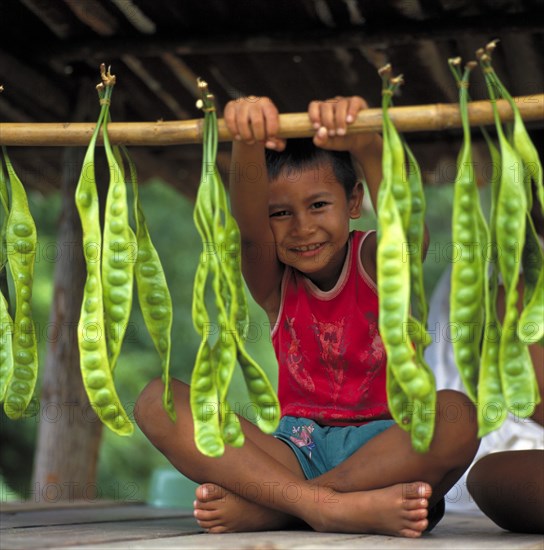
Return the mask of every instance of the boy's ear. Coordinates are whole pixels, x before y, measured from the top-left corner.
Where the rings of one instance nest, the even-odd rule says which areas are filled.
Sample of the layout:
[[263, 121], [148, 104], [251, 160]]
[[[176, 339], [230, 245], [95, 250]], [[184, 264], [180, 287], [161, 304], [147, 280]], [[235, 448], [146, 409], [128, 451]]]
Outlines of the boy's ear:
[[361, 214], [361, 210], [362, 202], [364, 194], [364, 188], [362, 182], [358, 181], [355, 185], [353, 189], [348, 203], [350, 215], [350, 219], [356, 219], [360, 218]]

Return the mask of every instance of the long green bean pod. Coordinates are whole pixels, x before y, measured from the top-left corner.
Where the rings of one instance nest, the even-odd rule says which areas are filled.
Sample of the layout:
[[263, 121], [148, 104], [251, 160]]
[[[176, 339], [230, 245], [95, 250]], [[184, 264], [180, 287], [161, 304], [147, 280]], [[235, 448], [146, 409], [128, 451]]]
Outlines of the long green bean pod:
[[450, 300], [451, 305], [450, 322], [457, 330], [458, 337], [453, 341], [453, 348], [456, 364], [467, 393], [474, 402], [477, 398], [477, 385], [480, 360], [480, 345], [484, 322], [481, 298], [484, 292], [485, 276], [485, 266], [480, 248], [482, 241], [482, 218], [472, 159], [470, 129], [468, 118], [467, 93], [470, 72], [474, 65], [466, 64], [460, 87], [460, 106], [463, 125], [463, 145], [457, 160], [457, 171], [454, 190], [454, 200], [452, 220], [452, 239], [460, 249], [459, 259], [452, 265]]
[[[523, 179], [527, 203], [526, 240], [522, 255], [522, 264], [524, 276], [523, 299], [524, 307], [518, 325], [518, 336], [523, 343], [531, 344], [540, 341], [544, 335], [544, 255], [533, 223], [530, 214], [533, 199], [532, 186], [534, 185], [541, 210], [544, 214], [544, 192], [542, 164], [536, 148], [528, 133], [516, 103], [494, 70], [491, 63], [491, 55], [498, 41], [494, 40], [486, 45], [485, 54], [483, 49], [479, 51], [485, 66], [484, 70], [487, 78], [493, 87], [494, 92], [508, 101], [514, 114], [514, 120], [511, 137], [509, 141], [521, 159]], [[514, 165], [511, 170], [517, 170]]]
[[[428, 449], [434, 430], [434, 416], [422, 416], [422, 400], [435, 401], [434, 379], [429, 378], [427, 371], [416, 360], [412, 338], [425, 340], [426, 331], [418, 331], [419, 322], [410, 316], [410, 263], [405, 260], [405, 248], [409, 245], [406, 234], [410, 224], [411, 205], [405, 203], [408, 192], [399, 193], [401, 184], [407, 189], [404, 155], [400, 156], [397, 147], [403, 148], [402, 140], [390, 120], [388, 112], [393, 92], [401, 81], [391, 79], [391, 69], [389, 65], [379, 70], [382, 80], [383, 144], [382, 169], [383, 175], [378, 197], [378, 246], [377, 263], [378, 285], [380, 300], [380, 313], [379, 317], [380, 331], [387, 352], [386, 387], [389, 408], [392, 416], [401, 429], [411, 432], [412, 447], [419, 452], [424, 452]], [[405, 219], [401, 218], [398, 197], [404, 209]], [[393, 185], [397, 185], [397, 198], [393, 192]]]
[[527, 203], [526, 191], [524, 187], [521, 158], [508, 141], [504, 133], [495, 103], [495, 83], [490, 70], [490, 57], [484, 53], [478, 57], [484, 74], [488, 91], [492, 104], [501, 153], [501, 177], [497, 208], [497, 242], [499, 249], [499, 264], [506, 292], [506, 307], [499, 351], [499, 366], [503, 391], [508, 409], [521, 417], [531, 416], [539, 399], [535, 374], [527, 346], [519, 339], [518, 332], [519, 313], [518, 308], [518, 284], [522, 252], [525, 242], [525, 230]]
[[15, 289], [15, 298], [16, 302], [13, 329], [12, 351], [13, 355], [13, 370], [7, 386], [4, 403], [4, 409], [8, 417], [12, 419], [21, 418], [32, 398], [38, 374], [38, 354], [35, 327], [32, 317], [31, 301], [34, 266], [37, 243], [36, 227], [29, 208], [25, 190], [13, 168], [5, 147], [2, 147], [11, 190], [11, 203], [6, 225], [6, 244], [8, 255], [8, 262]]
[[6, 267], [8, 259], [6, 240], [7, 219], [9, 215], [9, 206], [7, 184], [2, 166], [0, 161], [0, 201], [2, 205], [0, 209], [2, 222], [0, 226], [0, 338], [0, 403], [4, 401], [7, 388], [13, 372], [13, 348], [12, 344], [13, 322], [9, 313], [7, 278], [7, 271]]
[[411, 297], [412, 315], [421, 322], [422, 328], [427, 327], [428, 309], [423, 279], [423, 263], [422, 259], [424, 243], [425, 223], [424, 223], [426, 204], [419, 164], [405, 140], [402, 140], [408, 164], [408, 180], [410, 189], [411, 201], [410, 218], [406, 236], [408, 241], [410, 263], [411, 287]]
[[195, 444], [201, 453], [214, 458], [224, 454], [224, 445], [220, 428], [220, 407], [213, 364], [212, 351], [206, 337], [200, 345], [195, 362], [191, 379], [190, 403], [193, 416]]
[[110, 369], [115, 368], [129, 321], [132, 303], [133, 291], [134, 267], [137, 257], [137, 244], [135, 235], [129, 224], [126, 188], [123, 171], [117, 161], [109, 140], [108, 130], [109, 114], [109, 104], [113, 90], [114, 78], [109, 74], [104, 93], [105, 103], [105, 113], [103, 123], [103, 137], [110, 178], [105, 207], [102, 258], [102, 280], [104, 296], [104, 322]]
[[6, 266], [8, 261], [8, 257], [6, 241], [7, 220], [9, 215], [9, 206], [8, 183], [1, 162], [0, 163], [0, 202], [2, 206], [0, 210], [2, 214], [2, 222], [0, 226], [0, 275], [2, 278], [0, 281], [0, 291], [5, 292], [7, 288]]
[[[480, 438], [501, 426], [507, 415], [507, 409], [503, 394], [498, 362], [500, 335], [500, 323], [498, 319], [496, 307], [498, 280], [497, 255], [495, 250], [496, 238], [496, 207], [500, 182], [500, 154], [485, 128], [479, 127], [489, 149], [492, 170], [490, 179], [491, 191], [491, 208], [489, 229], [480, 208], [478, 213], [479, 237], [479, 247], [485, 255], [484, 265], [489, 277], [488, 281], [484, 283], [484, 300], [485, 322], [482, 343], [477, 386], [477, 409], [479, 432]], [[448, 59], [451, 71], [459, 87], [463, 86], [460, 68], [461, 58]], [[469, 95], [467, 91], [467, 100]]]
[[[247, 304], [242, 283], [240, 259], [240, 236], [238, 227], [228, 208], [226, 193], [216, 166], [217, 144], [217, 118], [212, 96], [208, 92], [206, 83], [199, 81], [203, 96], [198, 105], [205, 111], [202, 170], [193, 217], [204, 246], [195, 275], [193, 292], [192, 318], [195, 329], [202, 339], [191, 378], [191, 407], [194, 420], [195, 442], [198, 449], [207, 456], [220, 456], [224, 451], [224, 445], [241, 446], [245, 440], [239, 419], [228, 403], [227, 394], [237, 361], [241, 367], [251, 400], [258, 410], [256, 423], [263, 431], [270, 433], [276, 428], [279, 418], [279, 405], [275, 392], [263, 372], [247, 353], [243, 342], [248, 316]], [[206, 288], [209, 276], [215, 299], [216, 321], [212, 327], [212, 318], [206, 306]], [[219, 329], [217, 338], [212, 344], [211, 337], [214, 328]]]
[[13, 358], [13, 347], [12, 342], [13, 326], [13, 322], [9, 313], [7, 301], [3, 294], [0, 294], [0, 342], [1, 346], [0, 351], [0, 403], [4, 401], [8, 385], [12, 377], [14, 365]]
[[409, 317], [409, 264], [403, 260], [403, 245], [406, 241], [402, 228], [401, 221], [391, 192], [387, 192], [382, 199], [382, 210], [378, 214], [378, 223], [382, 229], [379, 243], [377, 260], [378, 284], [380, 291], [380, 314], [379, 319], [380, 331], [387, 353], [387, 358], [396, 379], [406, 395], [413, 399], [424, 399], [433, 389], [424, 371], [414, 361], [414, 349], [406, 330]]
[[244, 345], [239, 345], [237, 352], [238, 361], [242, 370], [251, 403], [257, 408], [257, 414], [256, 423], [262, 431], [269, 434], [274, 432], [277, 427], [280, 414], [279, 406], [276, 394], [274, 389], [268, 378], [260, 366], [247, 352]]
[[175, 421], [176, 415], [170, 383], [170, 374], [171, 334], [173, 319], [173, 310], [171, 297], [160, 258], [151, 238], [139, 196], [137, 171], [127, 149], [123, 146], [121, 151], [129, 166], [130, 178], [132, 183], [134, 206], [134, 215], [136, 226], [137, 256], [134, 274], [136, 280], [139, 303], [146, 326], [161, 360], [162, 377], [164, 384], [163, 406], [172, 420]]
[[[485, 54], [481, 49], [478, 54], [483, 55], [484, 71], [490, 83], [494, 88], [493, 93], [499, 92], [502, 97], [507, 100], [514, 114], [514, 119], [511, 142], [523, 162], [524, 169], [528, 174], [536, 188], [536, 194], [541, 207], [542, 212], [544, 213], [544, 196], [543, 169], [538, 152], [527, 131], [518, 107], [515, 101], [494, 70], [491, 63], [491, 55], [496, 46], [498, 40], [494, 40], [487, 44], [485, 48]], [[526, 186], [526, 194], [529, 210], [532, 205], [532, 194], [529, 186]]]
[[523, 343], [532, 344], [541, 341], [544, 336], [544, 252], [532, 218], [529, 211], [526, 216], [526, 232], [525, 244], [522, 254], [522, 265], [524, 278], [523, 299], [524, 307], [518, 323], [518, 336]]
[[407, 432], [411, 431], [412, 425], [412, 420], [414, 409], [414, 399], [410, 398], [404, 391], [400, 385], [394, 373], [390, 362], [387, 362], [386, 369], [386, 391], [388, 398], [388, 406], [392, 417], [400, 428]]
[[224, 452], [224, 444], [221, 436], [219, 423], [220, 413], [220, 408], [209, 340], [211, 330], [210, 317], [206, 306], [205, 295], [206, 286], [210, 268], [210, 257], [213, 253], [212, 228], [213, 209], [211, 201], [211, 181], [207, 176], [206, 155], [203, 154], [200, 184], [197, 193], [197, 197], [193, 214], [195, 225], [200, 235], [203, 246], [196, 272], [193, 287], [192, 318], [195, 329], [202, 339], [195, 361], [191, 379], [190, 402], [193, 418], [195, 443], [200, 452], [209, 456], [221, 456]]
[[535, 284], [534, 291], [531, 298], [527, 303], [520, 317], [518, 325], [518, 336], [523, 343], [532, 344], [541, 341], [544, 336], [544, 268], [540, 268], [539, 276]]
[[392, 103], [391, 99], [394, 92], [403, 81], [401, 75], [391, 80], [388, 65], [380, 70], [385, 79], [389, 78], [392, 84], [392, 86], [383, 88], [387, 90], [384, 94], [386, 109], [382, 110], [384, 122], [388, 132], [389, 150], [391, 166], [390, 181], [391, 191], [394, 197], [402, 222], [402, 226], [405, 233], [407, 233], [410, 225], [412, 203], [411, 198], [411, 190], [406, 173], [405, 150], [401, 137], [394, 126], [389, 114], [388, 108]]
[[[414, 400], [414, 410], [412, 416], [411, 439], [412, 448], [419, 453], [424, 453], [428, 451], [432, 441], [434, 434], [436, 411], [436, 391], [431, 391], [426, 397]], [[428, 373], [432, 378], [432, 382], [434, 385], [434, 375], [428, 366], [423, 366], [428, 369]]]
[[[232, 289], [224, 269], [226, 267], [223, 259], [226, 237], [222, 213], [219, 206], [223, 200], [221, 196], [224, 190], [215, 167], [215, 159], [207, 165], [214, 168], [208, 174], [212, 181], [212, 190], [215, 209], [213, 219], [213, 227], [214, 241], [219, 253], [212, 255], [211, 260], [214, 273], [212, 284], [214, 291], [218, 314], [217, 318], [220, 332], [220, 336], [217, 340], [214, 348], [217, 355], [217, 366], [216, 374], [220, 403], [225, 403], [229, 386], [236, 366], [236, 338], [237, 334], [232, 325], [228, 309], [231, 304]], [[211, 149], [214, 156], [216, 149], [216, 138], [214, 134], [214, 145]], [[215, 111], [210, 115], [215, 118]], [[216, 129], [215, 123], [212, 130]]]
[[[501, 332], [502, 328], [497, 313], [498, 285], [498, 260], [496, 251], [492, 254], [485, 257], [488, 264], [489, 281], [484, 287], [485, 314], [486, 318], [481, 355], [481, 362], [478, 383], [478, 401], [477, 405], [479, 437], [483, 437], [488, 433], [499, 428], [507, 417], [507, 407], [502, 386], [499, 364], [499, 356]], [[482, 133], [487, 143], [492, 164], [492, 174], [490, 179], [491, 189], [491, 205], [489, 229], [489, 243], [488, 250], [496, 247], [497, 204], [499, 195], [501, 175], [500, 171], [501, 161], [500, 153], [485, 129], [481, 128]]]
[[[223, 403], [220, 398], [221, 370], [218, 362], [226, 359], [229, 364], [237, 358], [229, 350], [221, 348], [225, 340], [223, 330], [227, 321], [227, 317], [221, 287], [221, 266], [218, 260], [216, 233], [218, 223], [217, 200], [217, 188], [215, 180], [215, 159], [217, 144], [215, 132], [215, 106], [203, 87], [203, 105], [205, 112], [204, 146], [201, 177], [194, 214], [195, 224], [203, 241], [203, 249], [195, 277], [193, 303], [193, 324], [202, 337], [201, 345], [196, 359], [191, 381], [191, 395], [190, 399], [194, 422], [195, 442], [198, 449], [207, 456], [221, 456], [224, 451], [224, 444], [222, 428], [223, 412]], [[212, 275], [212, 282], [218, 313], [219, 335], [213, 347], [209, 342], [211, 329], [210, 320], [205, 301], [205, 291], [208, 275]]]
[[[537, 231], [529, 211], [526, 217], [526, 228], [525, 245], [522, 252], [522, 266], [524, 278], [523, 300], [525, 311], [529, 302], [531, 301], [538, 287], [539, 278], [543, 270], [544, 262], [544, 256], [542, 246], [539, 239]], [[542, 293], [542, 287], [540, 287], [540, 300], [544, 300]]]
[[[227, 392], [230, 385], [236, 364], [238, 347], [243, 346], [243, 337], [239, 330], [247, 316], [247, 307], [243, 286], [237, 286], [236, 281], [241, 281], [240, 246], [240, 235], [238, 227], [228, 208], [226, 193], [216, 166], [217, 142], [217, 125], [214, 121], [212, 136], [215, 144], [208, 150], [214, 155], [209, 160], [209, 166], [213, 165], [212, 179], [214, 190], [214, 203], [216, 207], [214, 215], [214, 227], [215, 241], [221, 254], [215, 257], [219, 262], [220, 271], [219, 288], [225, 310], [219, 314], [219, 323], [223, 320], [222, 315], [225, 315], [225, 327], [221, 326], [222, 334], [220, 353], [221, 357], [218, 375], [219, 399], [225, 405], [221, 426], [224, 441], [232, 446], [241, 446], [244, 442], [244, 437], [238, 417], [231, 412], [227, 400]], [[216, 120], [216, 114], [214, 110], [210, 116]], [[261, 413], [256, 421], [259, 426]]]
[[411, 252], [409, 256], [410, 262], [410, 274], [412, 315], [409, 319], [409, 326], [413, 327], [409, 334], [416, 348], [415, 353], [415, 360], [418, 365], [425, 373], [433, 388], [425, 398], [416, 400], [411, 432], [413, 448], [420, 452], [426, 452], [430, 446], [434, 432], [430, 425], [434, 427], [436, 403], [436, 383], [434, 374], [424, 358], [424, 350], [431, 344], [432, 340], [427, 330], [428, 310], [423, 278], [423, 262], [422, 257], [424, 245], [425, 223], [425, 198], [419, 165], [405, 139], [403, 143], [408, 164], [408, 180], [410, 188], [411, 201], [410, 218], [407, 233], [408, 246]]
[[101, 101], [100, 115], [84, 158], [83, 167], [76, 189], [75, 200], [82, 225], [83, 239], [83, 251], [86, 264], [87, 274], [81, 311], [78, 327], [78, 341], [83, 382], [91, 405], [102, 422], [113, 431], [121, 435], [129, 435], [133, 433], [133, 426], [122, 406], [114, 385], [112, 372], [110, 368], [104, 328], [104, 308], [101, 275], [101, 260], [102, 236], [99, 217], [99, 207], [94, 168], [94, 154], [97, 138], [107, 112], [106, 105], [108, 98], [104, 97]]
[[224, 252], [226, 245], [225, 217], [227, 212], [225, 191], [216, 167], [217, 143], [217, 118], [212, 96], [206, 92], [203, 96], [204, 107], [209, 121], [206, 149], [204, 156], [206, 163], [206, 176], [210, 181], [210, 188], [213, 211], [211, 219], [211, 229], [215, 252], [210, 258], [213, 275], [212, 284], [215, 297], [219, 335], [212, 349], [212, 357], [214, 357], [216, 384], [220, 409], [220, 427], [224, 443], [236, 446], [243, 445], [244, 439], [239, 421], [231, 411], [227, 401], [227, 395], [236, 364], [237, 334], [234, 328], [229, 311], [232, 300], [232, 294], [237, 291], [230, 286], [227, 274], [227, 266], [224, 261]]
[[426, 205], [420, 167], [405, 139], [401, 139], [407, 162], [407, 175], [410, 199], [409, 220], [406, 233], [410, 271], [410, 294], [411, 314], [408, 321], [408, 334], [415, 347], [415, 361], [419, 368], [423, 372], [420, 376], [427, 378], [432, 388], [425, 397], [414, 399], [411, 432], [412, 447], [419, 452], [426, 452], [429, 448], [434, 432], [436, 401], [436, 383], [434, 374], [424, 358], [424, 350], [431, 344], [432, 340], [427, 330], [428, 308], [423, 279], [423, 256], [425, 229], [425, 215]]

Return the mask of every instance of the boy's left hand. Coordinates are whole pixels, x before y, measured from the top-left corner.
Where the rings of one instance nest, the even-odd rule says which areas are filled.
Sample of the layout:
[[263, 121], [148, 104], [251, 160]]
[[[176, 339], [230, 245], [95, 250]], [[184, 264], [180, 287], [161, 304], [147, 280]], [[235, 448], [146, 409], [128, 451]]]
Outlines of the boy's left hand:
[[347, 97], [338, 96], [324, 101], [312, 101], [308, 108], [308, 115], [316, 131], [313, 141], [317, 147], [334, 150], [343, 150], [355, 153], [363, 149], [375, 139], [375, 133], [360, 133], [347, 135], [347, 127], [353, 122], [360, 111], [368, 108], [366, 101], [360, 96]]

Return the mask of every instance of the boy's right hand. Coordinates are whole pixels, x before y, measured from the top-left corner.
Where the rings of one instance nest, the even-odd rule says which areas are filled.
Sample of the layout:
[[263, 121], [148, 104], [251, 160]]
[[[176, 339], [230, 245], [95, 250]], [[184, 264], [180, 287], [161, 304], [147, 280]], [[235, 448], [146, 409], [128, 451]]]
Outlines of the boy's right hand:
[[227, 102], [224, 111], [224, 119], [228, 129], [236, 141], [241, 141], [249, 145], [259, 143], [270, 149], [281, 151], [285, 148], [285, 140], [277, 137], [279, 126], [279, 113], [273, 102], [267, 97], [248, 96]]

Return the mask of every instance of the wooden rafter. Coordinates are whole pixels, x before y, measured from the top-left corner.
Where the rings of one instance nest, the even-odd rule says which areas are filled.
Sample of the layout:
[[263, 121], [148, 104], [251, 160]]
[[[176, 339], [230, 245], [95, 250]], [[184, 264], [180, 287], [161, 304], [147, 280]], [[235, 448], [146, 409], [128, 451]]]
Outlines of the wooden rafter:
[[100, 36], [109, 36], [114, 35], [117, 30], [118, 26], [117, 20], [96, 0], [86, 0], [82, 3], [81, 0], [64, 0], [69, 7], [78, 18]]
[[48, 50], [48, 57], [67, 63], [84, 58], [90, 57], [93, 61], [116, 58], [126, 53], [143, 57], [153, 57], [168, 52], [180, 55], [198, 55], [283, 52], [304, 52], [333, 50], [337, 48], [383, 47], [385, 43], [389, 47], [411, 44], [423, 38], [439, 42], [459, 40], [463, 37], [480, 37], [483, 44], [493, 36], [500, 36], [506, 33], [518, 32], [523, 35], [541, 32], [544, 18], [540, 13], [528, 18], [525, 14], [511, 14], [507, 16], [466, 17], [461, 28], [457, 18], [432, 19], [412, 24], [408, 27], [397, 25], [383, 29], [349, 29], [339, 32], [335, 29], [308, 30], [303, 33], [281, 31], [262, 34], [235, 34], [215, 35], [212, 40], [202, 36], [194, 37], [185, 32], [183, 38], [159, 38], [151, 35], [130, 39], [113, 38], [105, 40], [89, 40], [82, 44], [73, 41], [71, 45], [64, 44], [62, 48]]
[[47, 0], [21, 0], [21, 2], [45, 24], [58, 38], [65, 39], [72, 35], [73, 29], [70, 28], [70, 22], [66, 15], [67, 10], [57, 3], [53, 3]]

